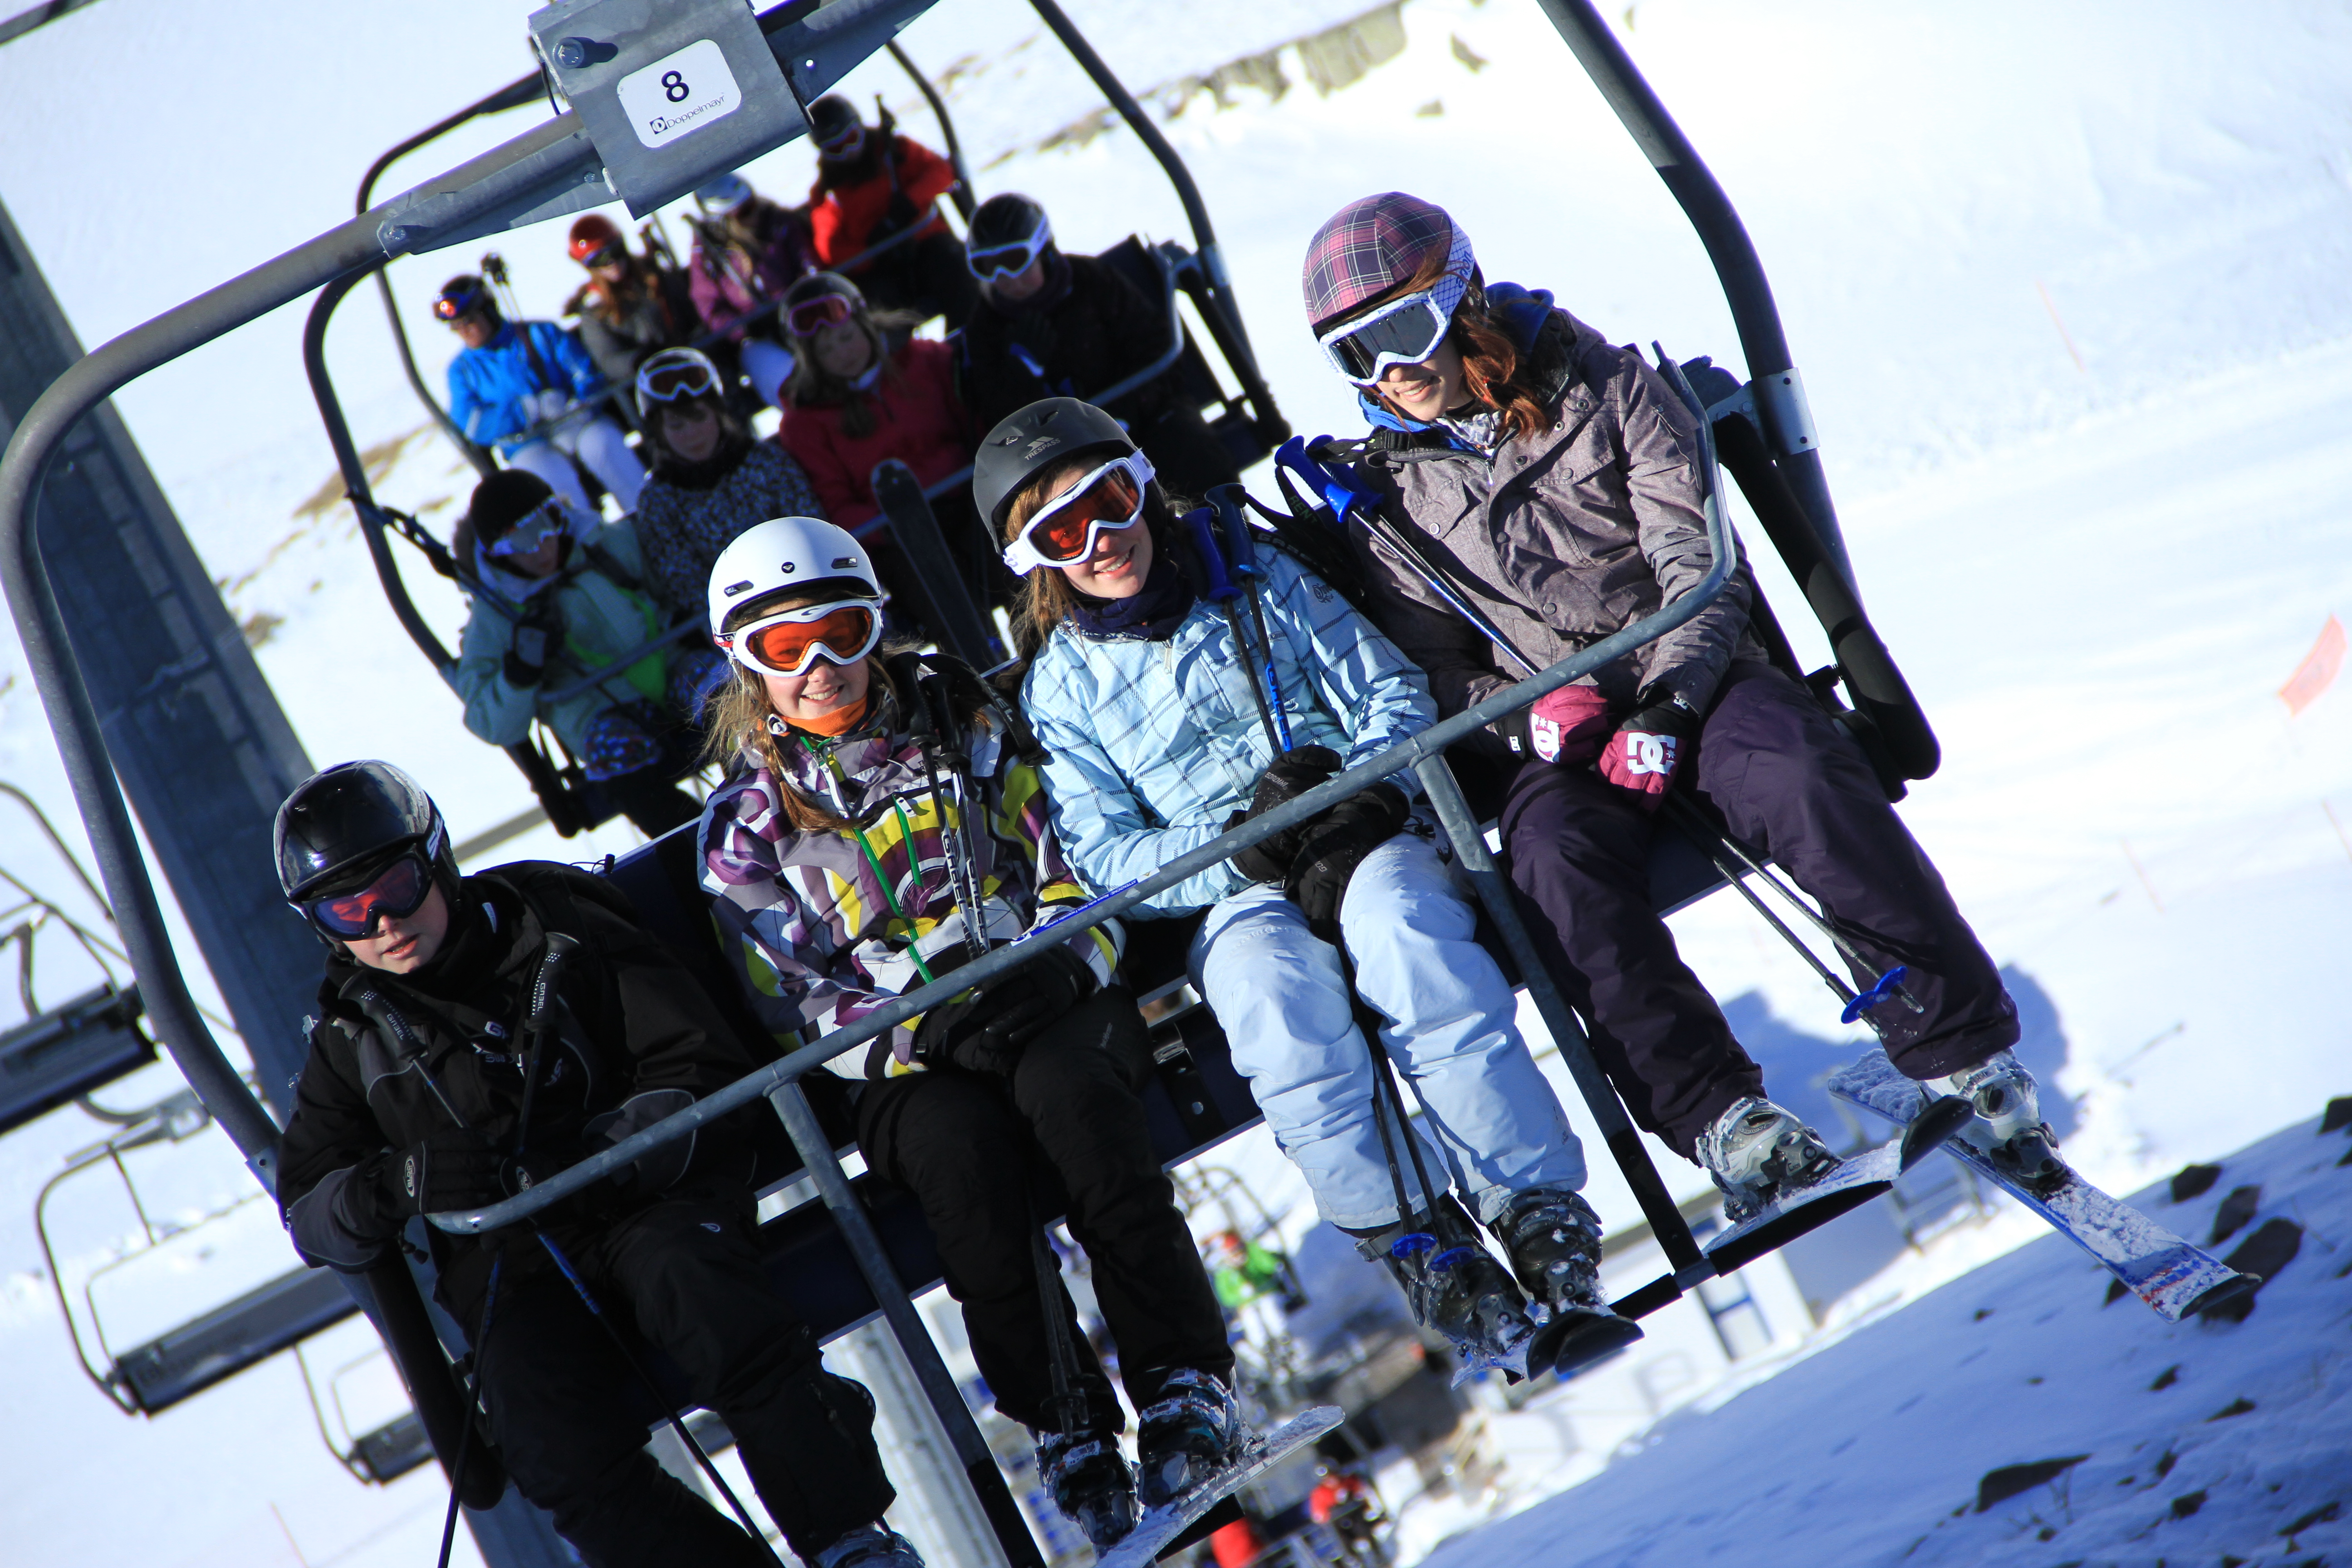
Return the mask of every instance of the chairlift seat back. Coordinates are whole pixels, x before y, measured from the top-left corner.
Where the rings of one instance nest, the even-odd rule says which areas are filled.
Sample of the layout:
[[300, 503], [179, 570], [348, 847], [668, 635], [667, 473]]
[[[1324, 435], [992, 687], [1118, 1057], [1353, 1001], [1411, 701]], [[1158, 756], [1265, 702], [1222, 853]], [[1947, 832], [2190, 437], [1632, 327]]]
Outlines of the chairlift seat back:
[[359, 1307], [341, 1276], [331, 1270], [299, 1267], [184, 1325], [121, 1355], [108, 1380], [133, 1409], [151, 1416], [352, 1315]]
[[156, 1059], [156, 1047], [137, 1026], [142, 1005], [136, 984], [120, 988], [110, 982], [26, 1020], [0, 1036], [0, 1134], [4, 1134], [78, 1097], [91, 1092]]

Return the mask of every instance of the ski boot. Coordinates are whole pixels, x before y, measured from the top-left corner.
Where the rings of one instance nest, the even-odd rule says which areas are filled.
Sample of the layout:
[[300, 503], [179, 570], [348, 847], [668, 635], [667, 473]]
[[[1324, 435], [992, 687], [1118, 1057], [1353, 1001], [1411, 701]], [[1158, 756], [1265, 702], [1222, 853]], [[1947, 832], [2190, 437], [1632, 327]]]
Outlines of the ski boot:
[[1416, 1324], [1443, 1335], [1455, 1351], [1466, 1372], [1499, 1366], [1514, 1383], [1528, 1375], [1528, 1352], [1536, 1332], [1525, 1300], [1506, 1271], [1475, 1238], [1476, 1230], [1451, 1195], [1440, 1198], [1437, 1216], [1420, 1215], [1357, 1240], [1360, 1254], [1384, 1263], [1403, 1289]]
[[1168, 1373], [1154, 1402], [1140, 1412], [1138, 1438], [1139, 1489], [1144, 1507], [1155, 1509], [1171, 1504], [1237, 1459], [1249, 1435], [1230, 1386], [1214, 1373], [1180, 1366]]
[[1107, 1429], [1084, 1429], [1069, 1434], [1033, 1431], [1040, 1476], [1058, 1510], [1078, 1525], [1099, 1555], [1134, 1530], [1139, 1516], [1134, 1471], [1120, 1451], [1116, 1434]]
[[1601, 1223], [1579, 1194], [1563, 1186], [1538, 1186], [1514, 1194], [1492, 1227], [1521, 1287], [1548, 1310], [1546, 1321], [1537, 1331], [1528, 1353], [1529, 1374], [1547, 1369], [1568, 1374], [1643, 1337], [1639, 1326], [1613, 1312], [1601, 1295], [1598, 1267], [1601, 1256]]
[[1815, 1131], [1793, 1114], [1760, 1097], [1748, 1096], [1734, 1103], [1701, 1134], [1696, 1143], [1699, 1159], [1723, 1194], [1726, 1221], [1734, 1227], [1755, 1216], [1775, 1200], [1819, 1181], [1841, 1163]]
[[1990, 1128], [1991, 1142], [1988, 1156], [2001, 1169], [2037, 1192], [2045, 1194], [2064, 1181], [2068, 1169], [2055, 1152], [2056, 1136], [2039, 1115], [2036, 1080], [2007, 1048], [1982, 1061], [1947, 1077], [1924, 1080], [1923, 1089], [1963, 1097]]
[[924, 1568], [923, 1562], [912, 1542], [879, 1521], [853, 1531], [817, 1552], [812, 1560], [813, 1568]]

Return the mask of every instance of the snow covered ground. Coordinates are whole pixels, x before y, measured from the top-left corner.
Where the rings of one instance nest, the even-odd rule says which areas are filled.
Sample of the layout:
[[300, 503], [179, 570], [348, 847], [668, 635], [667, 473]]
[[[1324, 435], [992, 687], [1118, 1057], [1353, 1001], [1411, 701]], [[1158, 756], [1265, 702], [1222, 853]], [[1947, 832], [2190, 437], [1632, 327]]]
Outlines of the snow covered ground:
[[[1703, 1554], [1729, 1521], [1791, 1531], [1748, 1558], [1920, 1561], [2280, 1560], [2323, 1436], [2345, 1453], [2341, 1171], [2304, 1172], [2315, 1106], [2352, 1088], [2340, 984], [2352, 878], [2352, 697], [2333, 690], [2294, 717], [2275, 695], [2330, 616], [2352, 612], [2345, 416], [2352, 408], [2352, 150], [2339, 89], [2352, 76], [2352, 18], [2284, 0], [2074, 5], [1635, 0], [1609, 17], [1738, 204], [1776, 285], [1867, 601], [1942, 735], [1947, 763], [1903, 807], [1996, 954], [2050, 999], [2068, 1053], [2051, 1091], [2074, 1100], [2076, 1163], [2118, 1193], [2199, 1159], [2233, 1166], [2190, 1219], [2244, 1180], [2309, 1227], [2303, 1255], [2242, 1327], [2164, 1331], [2131, 1302], [2098, 1310], [2082, 1266], [2036, 1232], [2013, 1212], [1872, 1280], [1832, 1321], [1870, 1323], [1730, 1405], [1694, 1404], [1668, 1436], [1548, 1506], [1444, 1551], [1445, 1563], [1612, 1562]], [[111, 0], [0, 48], [14, 130], [0, 143], [0, 191], [86, 342], [93, 344], [345, 217], [359, 174], [383, 147], [521, 72], [521, 7], [445, 0], [336, 15], [279, 0], [167, 9]], [[1290, 86], [1194, 94], [1168, 125], [1214, 214], [1265, 370], [1297, 426], [1352, 429], [1353, 413], [1296, 320], [1295, 271], [1305, 237], [1342, 201], [1391, 186], [1443, 200], [1470, 230], [1490, 275], [1545, 287], [1614, 338], [1737, 361], [1735, 334], [1703, 255], [1667, 195], [1527, 0], [1409, 0], [1399, 54], [1324, 97], [1295, 48], [1275, 57]], [[12, 1563], [416, 1563], [430, 1552], [441, 1496], [428, 1471], [382, 1492], [352, 1483], [311, 1432], [298, 1369], [281, 1358], [150, 1423], [111, 1411], [73, 1367], [28, 1223], [33, 1191], [96, 1127], [68, 1111], [0, 1142], [1, 1523]], [[257, 654], [314, 760], [390, 755], [436, 790], [462, 837], [530, 804], [504, 759], [472, 742], [383, 606], [343, 508], [296, 515], [331, 471], [300, 374], [294, 307], [144, 379], [117, 402], [237, 616], [276, 619]], [[1097, 103], [1013, 0], [954, 0], [904, 39], [948, 91], [982, 191], [1028, 190], [1074, 247], [1185, 231], [1174, 197], [1123, 129], [1034, 150]], [[1133, 87], [1175, 84], [1360, 14], [1360, 0], [1193, 0], [1176, 28], [1161, 9], [1072, 0], [1071, 12]], [[1677, 921], [1700, 973], [1797, 1064], [1853, 1042], [1826, 994], [1738, 907], [1717, 899]], [[329, 352], [363, 448], [421, 424], [364, 293], [338, 316]], [[0, 640], [0, 766], [78, 837], [47, 728], [12, 645]], [[404, 449], [383, 493], [446, 529], [466, 478], [429, 436]], [[2081, 1452], [2072, 1480], [1958, 1517], [1984, 1469]], [[557, 226], [503, 245], [535, 310], [572, 286]], [[418, 307], [472, 249], [394, 266], [429, 375], [448, 350]], [[244, 1180], [215, 1139], [171, 1154], [191, 1214]], [[389, 177], [391, 190], [520, 132], [530, 111], [469, 128]], [[887, 61], [852, 79], [927, 136], [920, 101]], [[58, 888], [30, 830], [0, 824], [0, 864]], [[750, 170], [764, 189], [796, 195], [810, 161], [794, 146]], [[634, 841], [621, 827], [585, 843], [534, 835], [504, 853], [589, 855]], [[1272, 1202], [1297, 1195], [1263, 1148], [1238, 1152]], [[77, 1243], [92, 1258], [136, 1221], [93, 1212]], [[159, 1067], [111, 1091], [125, 1103], [174, 1081]], [[419, 595], [446, 630], [460, 611], [429, 582]], [[2162, 1441], [2184, 1434], [2173, 1474], [2150, 1482]], [[1894, 1379], [1913, 1342], [1950, 1353]], [[1798, 596], [1769, 569], [1766, 585], [1793, 626]], [[2173, 1500], [2202, 1488], [2208, 1510], [2171, 1521]], [[1606, 1177], [1596, 1187], [1612, 1223], [1632, 1209]], [[2242, 1394], [2257, 1408], [2208, 1426], [2203, 1418]]]

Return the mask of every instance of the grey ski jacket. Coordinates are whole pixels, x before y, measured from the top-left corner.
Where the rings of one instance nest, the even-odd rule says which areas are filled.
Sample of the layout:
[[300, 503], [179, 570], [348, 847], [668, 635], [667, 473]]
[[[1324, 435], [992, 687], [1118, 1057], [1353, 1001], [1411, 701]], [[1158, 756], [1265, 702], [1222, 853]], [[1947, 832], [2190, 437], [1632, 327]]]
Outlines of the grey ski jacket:
[[[1419, 540], [1423, 552], [1540, 668], [1635, 622], [1704, 576], [1712, 563], [1702, 515], [1696, 421], [1673, 391], [1633, 351], [1616, 348], [1564, 310], [1552, 310], [1537, 331], [1529, 360], [1552, 422], [1529, 440], [1507, 433], [1490, 455], [1470, 449], [1442, 428], [1382, 431], [1356, 475], [1378, 490], [1381, 513]], [[1515, 661], [1475, 632], [1356, 518], [1349, 532], [1367, 565], [1375, 620], [1426, 673], [1442, 714], [1450, 716], [1523, 678]], [[1654, 683], [1705, 712], [1731, 658], [1766, 657], [1748, 626], [1751, 584], [1744, 563], [1724, 595], [1683, 627], [1585, 678], [1622, 711]]]

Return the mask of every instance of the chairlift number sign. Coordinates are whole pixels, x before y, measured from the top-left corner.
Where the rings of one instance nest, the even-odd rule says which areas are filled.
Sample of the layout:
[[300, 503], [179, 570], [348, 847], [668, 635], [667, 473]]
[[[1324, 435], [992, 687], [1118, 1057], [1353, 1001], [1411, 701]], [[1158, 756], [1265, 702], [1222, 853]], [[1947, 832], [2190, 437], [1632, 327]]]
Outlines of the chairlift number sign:
[[741, 93], [719, 43], [705, 38], [624, 77], [618, 85], [617, 97], [639, 141], [648, 149], [661, 149], [735, 111], [742, 103]]

